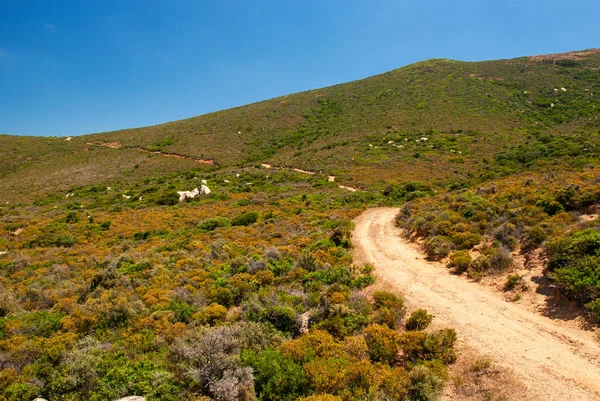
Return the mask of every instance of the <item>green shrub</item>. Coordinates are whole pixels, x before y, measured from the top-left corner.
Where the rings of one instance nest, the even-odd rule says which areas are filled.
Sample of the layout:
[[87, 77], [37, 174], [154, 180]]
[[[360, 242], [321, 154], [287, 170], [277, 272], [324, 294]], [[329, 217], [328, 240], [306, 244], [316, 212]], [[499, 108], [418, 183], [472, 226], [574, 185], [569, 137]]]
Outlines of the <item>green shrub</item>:
[[404, 300], [400, 297], [392, 293], [385, 291], [374, 291], [372, 295], [375, 305], [375, 309], [385, 308], [392, 309], [400, 310], [404, 311]]
[[236, 216], [231, 219], [231, 225], [234, 226], [247, 226], [254, 223], [258, 220], [258, 213], [254, 212], [249, 212]]
[[522, 247], [525, 252], [530, 251], [537, 248], [546, 240], [548, 235], [544, 229], [539, 225], [534, 226], [526, 226], [524, 229], [524, 233], [522, 239]]
[[472, 258], [469, 251], [463, 250], [461, 251], [456, 251], [450, 255], [450, 261], [448, 265], [449, 267], [454, 268], [455, 272], [460, 273], [467, 271], [472, 262]]
[[386, 326], [374, 324], [375, 325], [368, 326], [364, 331], [364, 335], [370, 357], [375, 362], [382, 362], [390, 364], [395, 360], [399, 351], [398, 342], [398, 333]]
[[23, 333], [32, 336], [49, 337], [57, 331], [61, 329], [62, 325], [61, 320], [66, 314], [59, 312], [38, 311], [24, 316], [23, 320], [24, 324]]
[[242, 362], [247, 365], [253, 368], [253, 372], [255, 389], [257, 395], [260, 400], [270, 401], [287, 400], [291, 401], [308, 393], [309, 389], [307, 379], [301, 366], [277, 351], [271, 349], [267, 349], [261, 352], [253, 351], [246, 351], [242, 353]]
[[406, 330], [423, 330], [429, 326], [433, 319], [433, 316], [428, 313], [425, 309], [419, 309], [412, 312], [410, 316], [406, 322]]
[[430, 238], [425, 241], [425, 251], [429, 259], [435, 261], [445, 258], [450, 252], [451, 248], [451, 244], [448, 240], [441, 236], [435, 236]]
[[406, 399], [413, 401], [434, 401], [439, 399], [443, 389], [443, 378], [438, 375], [431, 369], [425, 366], [420, 365], [412, 369], [409, 373], [409, 382]]
[[516, 273], [515, 274], [509, 275], [506, 282], [504, 286], [504, 291], [509, 291], [515, 289], [521, 282], [522, 284], [522, 278], [523, 277]]
[[490, 255], [490, 265], [492, 269], [499, 271], [505, 271], [513, 265], [513, 258], [511, 253], [509, 249], [502, 246], [493, 249]]
[[69, 224], [70, 223], [76, 223], [79, 221], [79, 217], [77, 213], [72, 211], [68, 213], [67, 214], [65, 218], [65, 222]]
[[172, 300], [167, 307], [167, 310], [174, 312], [174, 318], [176, 322], [189, 323], [192, 316], [197, 310], [195, 307], [183, 301], [179, 300]]
[[175, 205], [179, 203], [179, 195], [174, 191], [167, 191], [160, 194], [159, 194], [151, 199], [154, 203], [158, 205], [171, 206]]
[[208, 231], [212, 231], [220, 227], [225, 227], [231, 224], [230, 220], [224, 217], [212, 217], [214, 218], [209, 218], [202, 221], [198, 223], [197, 228], [201, 230]]
[[402, 318], [404, 314], [404, 310], [393, 308], [382, 307], [377, 309], [373, 317], [373, 322], [377, 324], [381, 324], [386, 326], [392, 329], [396, 329]]
[[592, 314], [597, 322], [600, 322], [600, 298], [597, 298], [592, 301], [585, 304], [585, 306]]
[[428, 333], [420, 331], [409, 331], [399, 334], [398, 343], [404, 354], [404, 356], [408, 361], [415, 362], [432, 360], [436, 359], [446, 364], [454, 362], [456, 358], [454, 347], [456, 340], [456, 332], [452, 329], [444, 329]]
[[202, 313], [202, 319], [207, 323], [212, 326], [224, 321], [227, 315], [227, 308], [217, 303], [213, 303], [207, 307], [206, 307]]

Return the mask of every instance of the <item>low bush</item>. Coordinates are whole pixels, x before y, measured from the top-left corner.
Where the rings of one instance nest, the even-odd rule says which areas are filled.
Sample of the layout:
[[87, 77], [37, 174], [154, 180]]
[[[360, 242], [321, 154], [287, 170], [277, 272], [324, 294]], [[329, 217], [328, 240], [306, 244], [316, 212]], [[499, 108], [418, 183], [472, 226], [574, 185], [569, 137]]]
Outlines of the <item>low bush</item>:
[[400, 334], [398, 338], [398, 343], [403, 352], [404, 358], [411, 362], [415, 362], [431, 360], [438, 360], [446, 364], [455, 362], [456, 356], [454, 346], [457, 338], [456, 333], [453, 329], [444, 329], [428, 333], [420, 331], [408, 331]]
[[420, 366], [413, 368], [409, 374], [409, 386], [408, 386], [406, 399], [418, 401], [434, 401], [438, 399], [442, 392], [443, 388], [443, 377], [439, 376], [436, 372], [426, 366]]
[[301, 366], [281, 353], [270, 348], [260, 352], [250, 350], [242, 353], [242, 362], [252, 368], [254, 373], [254, 383], [256, 394], [260, 400], [270, 401], [287, 400], [291, 401], [308, 393], [308, 380]]
[[504, 286], [504, 290], [506, 291], [510, 291], [514, 289], [520, 284], [521, 284], [523, 279], [521, 278], [523, 277], [516, 273], [515, 274], [509, 275]]
[[254, 223], [258, 220], [258, 213], [254, 212], [249, 212], [236, 216], [231, 219], [231, 225], [234, 226], [246, 226], [250, 225]]
[[423, 330], [429, 326], [433, 319], [433, 316], [424, 309], [419, 309], [412, 312], [410, 316], [406, 322], [406, 329], [414, 331], [415, 330]]
[[437, 261], [447, 257], [451, 250], [451, 244], [448, 240], [441, 236], [435, 236], [430, 238], [425, 241], [425, 251], [427, 256], [430, 260]]
[[537, 248], [547, 239], [548, 235], [546, 231], [539, 224], [534, 226], [528, 226], [524, 228], [524, 232], [521, 240], [522, 244], [522, 249], [527, 252]]
[[225, 227], [231, 224], [230, 220], [224, 217], [212, 217], [214, 218], [209, 218], [202, 221], [198, 223], [197, 228], [201, 230], [208, 231], [212, 231], [220, 227]]
[[461, 251], [456, 251], [450, 255], [450, 261], [448, 267], [454, 268], [454, 271], [459, 274], [464, 272], [468, 269], [472, 262], [472, 258], [469, 251], [463, 250]]
[[493, 249], [490, 254], [490, 266], [493, 270], [500, 271], [504, 271], [512, 267], [513, 263], [513, 258], [511, 253], [509, 249], [503, 246], [498, 247]]
[[396, 359], [399, 351], [398, 340], [398, 333], [386, 326], [375, 324], [367, 327], [364, 331], [364, 335], [367, 345], [370, 358], [375, 362], [382, 362], [390, 364]]

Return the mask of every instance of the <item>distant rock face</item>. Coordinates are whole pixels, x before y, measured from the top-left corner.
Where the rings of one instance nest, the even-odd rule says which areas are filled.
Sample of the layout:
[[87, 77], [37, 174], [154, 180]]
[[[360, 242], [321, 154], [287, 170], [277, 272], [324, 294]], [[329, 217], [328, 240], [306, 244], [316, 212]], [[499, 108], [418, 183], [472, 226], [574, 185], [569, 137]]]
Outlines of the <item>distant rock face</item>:
[[127, 396], [129, 397], [122, 398], [115, 401], [146, 401], [146, 398], [142, 396]]

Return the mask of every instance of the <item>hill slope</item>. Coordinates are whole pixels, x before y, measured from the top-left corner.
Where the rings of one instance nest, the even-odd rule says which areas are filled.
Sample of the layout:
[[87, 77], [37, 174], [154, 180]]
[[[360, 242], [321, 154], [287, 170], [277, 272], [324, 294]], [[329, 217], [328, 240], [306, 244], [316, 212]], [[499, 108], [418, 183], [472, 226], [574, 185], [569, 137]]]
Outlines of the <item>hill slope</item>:
[[[31, 138], [0, 136], [2, 193], [11, 198], [33, 187], [38, 190], [49, 187], [66, 191], [70, 186], [143, 177], [158, 171], [165, 173], [189, 169], [196, 165], [192, 159], [168, 159], [140, 152], [140, 148], [214, 161], [219, 166], [241, 165], [260, 161], [341, 175], [340, 179], [367, 185], [378, 179], [392, 181], [401, 171], [404, 179], [426, 180], [442, 184], [472, 179], [490, 170], [484, 159], [521, 146], [538, 145], [537, 138], [546, 134], [561, 137], [564, 146], [573, 147], [565, 156], [577, 155], [592, 158], [598, 153], [598, 139], [600, 100], [600, 50], [595, 49], [564, 54], [470, 63], [447, 60], [428, 60], [363, 80], [291, 95], [232, 109], [155, 126], [82, 136], [66, 141], [62, 138]], [[512, 173], [532, 159], [508, 168]], [[113, 148], [92, 145], [112, 144]], [[589, 146], [579, 146], [587, 139]], [[427, 141], [415, 142], [425, 136]], [[556, 152], [545, 156], [557, 157]]]

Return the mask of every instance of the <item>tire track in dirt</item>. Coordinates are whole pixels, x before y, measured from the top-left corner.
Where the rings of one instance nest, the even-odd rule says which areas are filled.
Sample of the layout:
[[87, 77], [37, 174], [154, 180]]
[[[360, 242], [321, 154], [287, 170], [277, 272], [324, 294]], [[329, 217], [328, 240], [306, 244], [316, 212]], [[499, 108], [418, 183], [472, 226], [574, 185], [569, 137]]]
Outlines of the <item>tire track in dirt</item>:
[[600, 400], [600, 344], [592, 332], [574, 328], [527, 310], [518, 304], [507, 302], [488, 288], [470, 282], [462, 277], [452, 275], [440, 263], [428, 262], [414, 246], [403, 239], [393, 221], [398, 208], [376, 208], [368, 210], [354, 220], [356, 225], [353, 235], [355, 263], [372, 263], [375, 267], [375, 272], [381, 282], [402, 292], [410, 308], [426, 308], [435, 315], [437, 323], [455, 328], [461, 342], [483, 354], [490, 354], [495, 360], [496, 364], [512, 370], [528, 391], [521, 399], [542, 400]]

